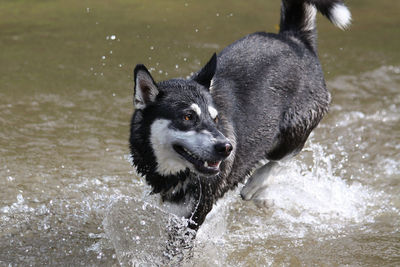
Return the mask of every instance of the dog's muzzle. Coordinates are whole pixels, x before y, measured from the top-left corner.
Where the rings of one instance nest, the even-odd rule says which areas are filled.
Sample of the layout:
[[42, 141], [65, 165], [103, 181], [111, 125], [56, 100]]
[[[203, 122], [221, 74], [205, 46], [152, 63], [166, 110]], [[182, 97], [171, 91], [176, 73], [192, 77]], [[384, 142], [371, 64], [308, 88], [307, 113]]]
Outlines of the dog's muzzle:
[[220, 169], [220, 165], [222, 161], [228, 157], [233, 149], [232, 144], [226, 139], [223, 141], [217, 141], [212, 147], [206, 155], [200, 156], [200, 153], [190, 150], [190, 148], [183, 145], [179, 145], [177, 144], [173, 145], [174, 150], [182, 157], [193, 165], [196, 171], [202, 174], [207, 175], [215, 175], [219, 173]]

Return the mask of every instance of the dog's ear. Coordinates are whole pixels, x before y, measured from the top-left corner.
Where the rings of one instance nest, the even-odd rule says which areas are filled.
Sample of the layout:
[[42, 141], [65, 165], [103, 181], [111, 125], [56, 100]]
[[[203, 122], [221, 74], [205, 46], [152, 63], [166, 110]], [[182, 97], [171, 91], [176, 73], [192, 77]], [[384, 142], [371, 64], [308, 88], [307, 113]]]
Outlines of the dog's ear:
[[159, 91], [155, 82], [151, 75], [145, 66], [141, 64], [137, 64], [134, 70], [134, 79], [135, 83], [134, 92], [134, 103], [136, 109], [144, 109], [149, 103], [154, 102], [159, 92]]
[[212, 79], [216, 71], [217, 65], [217, 56], [215, 52], [207, 64], [197, 73], [193, 76], [193, 80], [202, 85], [208, 89], [209, 89], [211, 82]]

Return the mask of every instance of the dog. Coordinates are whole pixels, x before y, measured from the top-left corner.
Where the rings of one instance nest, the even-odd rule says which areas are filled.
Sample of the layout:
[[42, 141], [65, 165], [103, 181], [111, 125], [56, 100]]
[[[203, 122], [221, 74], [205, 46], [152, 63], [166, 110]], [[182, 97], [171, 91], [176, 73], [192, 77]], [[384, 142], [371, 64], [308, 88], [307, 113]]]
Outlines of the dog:
[[203, 68], [188, 79], [178, 78], [156, 83], [147, 68], [139, 63], [134, 70], [134, 112], [131, 120], [130, 149], [134, 167], [152, 188], [152, 192], [160, 195], [163, 202], [169, 205], [172, 213], [187, 218], [191, 229], [197, 231], [218, 199], [249, 177], [241, 192], [243, 200], [257, 199], [265, 188], [265, 181], [282, 159], [292, 157], [301, 151], [309, 135], [327, 112], [330, 101], [330, 94], [326, 88], [323, 74], [317, 54], [316, 15], [318, 11], [341, 29], [348, 28], [352, 16], [342, 0], [283, 0], [281, 6], [280, 30], [278, 34], [258, 32], [246, 36], [223, 49], [218, 55], [214, 54]]

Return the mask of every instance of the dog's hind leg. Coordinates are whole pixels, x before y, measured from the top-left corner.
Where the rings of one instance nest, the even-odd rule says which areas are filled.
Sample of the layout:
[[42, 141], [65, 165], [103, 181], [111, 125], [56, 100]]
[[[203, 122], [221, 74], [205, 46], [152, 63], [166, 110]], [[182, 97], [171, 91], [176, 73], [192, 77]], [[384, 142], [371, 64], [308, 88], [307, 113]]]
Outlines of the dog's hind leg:
[[255, 200], [260, 193], [267, 187], [267, 181], [269, 176], [274, 173], [277, 168], [280, 165], [275, 161], [271, 161], [256, 170], [255, 170], [253, 174], [249, 177], [248, 181], [242, 189], [240, 194], [241, 194], [242, 199], [247, 200]]

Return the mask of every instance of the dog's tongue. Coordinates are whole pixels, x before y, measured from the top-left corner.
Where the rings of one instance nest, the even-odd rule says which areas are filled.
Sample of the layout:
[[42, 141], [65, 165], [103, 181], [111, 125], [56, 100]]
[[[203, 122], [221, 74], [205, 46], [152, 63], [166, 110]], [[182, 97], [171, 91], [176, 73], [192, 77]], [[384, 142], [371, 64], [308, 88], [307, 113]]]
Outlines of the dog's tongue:
[[211, 162], [207, 161], [206, 164], [207, 162], [208, 167], [213, 167], [211, 168], [218, 167], [220, 163], [220, 161], [215, 162]]

